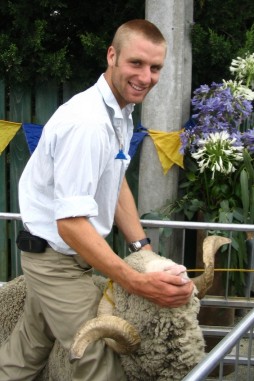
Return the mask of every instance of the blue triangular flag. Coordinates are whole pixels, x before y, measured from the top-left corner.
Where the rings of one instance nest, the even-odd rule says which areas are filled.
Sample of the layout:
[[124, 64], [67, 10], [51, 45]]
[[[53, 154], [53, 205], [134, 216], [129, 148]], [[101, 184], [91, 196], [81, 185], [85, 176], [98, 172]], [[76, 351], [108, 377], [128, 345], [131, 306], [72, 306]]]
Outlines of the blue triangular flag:
[[128, 153], [132, 159], [135, 154], [138, 148], [139, 144], [143, 141], [144, 137], [148, 135], [147, 129], [144, 127], [139, 123], [137, 127], [136, 131], [134, 131], [130, 144], [129, 152]]
[[184, 129], [186, 130], [190, 130], [196, 126], [196, 124], [195, 120], [191, 117], [184, 125]]
[[22, 125], [23, 131], [24, 129], [26, 139], [30, 153], [31, 154], [32, 154], [36, 147], [41, 136], [43, 128], [43, 125], [40, 125], [28, 123], [23, 123]]

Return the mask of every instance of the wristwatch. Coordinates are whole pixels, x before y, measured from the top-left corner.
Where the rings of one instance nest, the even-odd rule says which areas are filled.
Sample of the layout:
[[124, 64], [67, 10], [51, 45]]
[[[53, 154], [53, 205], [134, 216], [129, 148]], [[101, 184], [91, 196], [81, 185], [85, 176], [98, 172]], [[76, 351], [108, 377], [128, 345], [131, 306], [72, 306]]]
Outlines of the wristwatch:
[[144, 239], [137, 241], [129, 243], [128, 248], [129, 246], [129, 251], [131, 252], [135, 252], [139, 251], [142, 247], [148, 244], [150, 244], [151, 241], [150, 238], [144, 238]]

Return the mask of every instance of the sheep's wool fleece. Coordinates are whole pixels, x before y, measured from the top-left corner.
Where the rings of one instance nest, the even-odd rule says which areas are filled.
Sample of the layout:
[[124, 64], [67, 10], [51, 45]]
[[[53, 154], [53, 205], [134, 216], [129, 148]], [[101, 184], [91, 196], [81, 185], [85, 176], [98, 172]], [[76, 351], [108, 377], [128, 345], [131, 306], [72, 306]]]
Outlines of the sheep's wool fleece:
[[[22, 275], [8, 282], [7, 284], [0, 288], [0, 345], [4, 342], [4, 341], [12, 332], [15, 326], [18, 328], [19, 323], [23, 313], [26, 294], [26, 286], [24, 276]], [[54, 345], [46, 365], [42, 371], [36, 377], [33, 381], [47, 381], [51, 380], [58, 381], [71, 381], [71, 372], [72, 368], [68, 358], [68, 352], [61, 347], [57, 340]]]
[[8, 337], [14, 328], [19, 318], [22, 314], [26, 295], [26, 287], [24, 279], [25, 277], [21, 276], [7, 283], [7, 284], [0, 288], [0, 309], [1, 313], [0, 328], [0, 344]]
[[[114, 284], [115, 308], [114, 315], [119, 316], [133, 324], [139, 332], [141, 339], [141, 345], [138, 351], [130, 355], [121, 355], [122, 364], [128, 377], [129, 381], [167, 381], [180, 380], [204, 357], [204, 348], [205, 344], [201, 329], [198, 324], [197, 315], [200, 308], [200, 301], [196, 296], [197, 292], [196, 288], [188, 304], [177, 308], [161, 308], [143, 298], [129, 294], [117, 284]], [[125, 261], [132, 267], [140, 272], [146, 272], [146, 265], [152, 260], [157, 259], [173, 262], [150, 251], [141, 251], [132, 254], [125, 258]]]

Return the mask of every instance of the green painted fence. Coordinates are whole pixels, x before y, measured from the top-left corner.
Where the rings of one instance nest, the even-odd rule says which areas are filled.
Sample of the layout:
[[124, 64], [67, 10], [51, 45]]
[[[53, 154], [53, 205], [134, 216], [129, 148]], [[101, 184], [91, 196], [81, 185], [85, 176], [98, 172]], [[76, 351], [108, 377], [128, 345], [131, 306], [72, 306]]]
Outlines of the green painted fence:
[[[68, 100], [75, 92], [74, 88], [69, 84], [58, 86], [52, 82], [48, 82], [37, 86], [33, 85], [29, 87], [18, 86], [9, 88], [5, 87], [4, 83], [0, 81], [0, 119], [19, 123], [32, 123], [44, 125], [59, 105]], [[5, 150], [0, 156], [0, 212], [5, 213], [19, 213], [18, 196], [18, 184], [20, 176], [30, 156], [28, 146], [22, 128], [21, 128]], [[15, 221], [0, 220], [0, 281], [6, 281], [13, 278], [18, 275], [15, 270], [17, 267], [15, 263], [16, 236], [15, 226]], [[137, 198], [138, 181], [137, 170], [139, 160], [135, 159], [131, 164], [128, 179], [135, 196]], [[138, 121], [140, 110], [138, 107], [133, 118]], [[114, 246], [112, 235], [108, 239], [109, 243]], [[18, 229], [22, 226], [20, 220], [16, 227]], [[21, 273], [20, 260], [18, 266], [20, 274]]]
[[[19, 123], [26, 123], [45, 124], [49, 118], [59, 105], [71, 97], [75, 93], [71, 89], [71, 85], [64, 85], [60, 87], [51, 82], [44, 83], [38, 86], [24, 87], [19, 86], [6, 88], [4, 82], [0, 82], [0, 119]], [[0, 212], [13, 213], [19, 213], [18, 196], [18, 182], [21, 174], [30, 156], [28, 146], [22, 128], [21, 128], [5, 150], [0, 156]], [[14, 274], [14, 256], [16, 233], [14, 227], [14, 221], [0, 220], [0, 281], [5, 281], [12, 278], [18, 274]], [[21, 222], [18, 222], [18, 228], [21, 227]], [[21, 274], [20, 263], [19, 265], [19, 271]]]

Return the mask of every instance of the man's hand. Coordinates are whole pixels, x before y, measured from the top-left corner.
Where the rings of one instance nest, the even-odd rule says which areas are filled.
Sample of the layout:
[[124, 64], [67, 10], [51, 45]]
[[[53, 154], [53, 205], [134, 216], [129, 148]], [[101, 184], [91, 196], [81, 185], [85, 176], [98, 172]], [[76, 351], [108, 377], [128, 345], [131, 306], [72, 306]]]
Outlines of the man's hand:
[[126, 287], [130, 293], [133, 293], [143, 297], [158, 305], [162, 307], [178, 307], [187, 303], [189, 300], [193, 291], [194, 284], [190, 279], [184, 278], [180, 275], [172, 275], [167, 271], [162, 272], [139, 273], [135, 280], [132, 281], [130, 285]]

